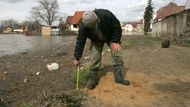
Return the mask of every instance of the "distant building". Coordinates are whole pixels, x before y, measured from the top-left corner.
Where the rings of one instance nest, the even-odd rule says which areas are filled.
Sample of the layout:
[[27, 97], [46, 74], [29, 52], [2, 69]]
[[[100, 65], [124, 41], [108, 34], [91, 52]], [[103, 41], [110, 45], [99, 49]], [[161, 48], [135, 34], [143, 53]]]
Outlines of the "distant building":
[[22, 28], [20, 29], [14, 29], [13, 32], [23, 33], [24, 31]]
[[186, 5], [185, 9], [190, 9], [190, 0], [186, 0]]
[[84, 12], [85, 11], [75, 11], [74, 16], [68, 16], [66, 21], [66, 25], [67, 24], [71, 26], [69, 27], [71, 31], [78, 31], [79, 30], [79, 26], [78, 26], [82, 16]]
[[133, 31], [133, 25], [131, 24], [126, 24], [124, 28], [124, 31], [131, 32]]
[[51, 36], [51, 26], [42, 26], [42, 31], [41, 29], [42, 33], [42, 36]]
[[127, 22], [124, 27], [121, 28], [125, 31], [134, 32], [143, 32], [144, 24], [144, 19], [141, 19], [141, 20], [133, 22]]
[[190, 21], [190, 16], [189, 18], [190, 11], [189, 11], [190, 9], [186, 10], [185, 11], [185, 7], [187, 8], [190, 0], [187, 0], [186, 5], [187, 6], [176, 6], [178, 5], [172, 2], [170, 3], [165, 7], [162, 7], [162, 8], [158, 10], [157, 15], [157, 20], [154, 20], [153, 25], [152, 31], [153, 36], [158, 36], [166, 38], [171, 38], [172, 36], [172, 40], [183, 43], [189, 43], [189, 40], [188, 40], [190, 33], [190, 29], [189, 25]]
[[72, 20], [73, 16], [68, 16], [66, 20], [66, 24], [67, 24], [71, 25], [72, 24]]
[[58, 26], [51, 26], [51, 35], [54, 36], [59, 35], [59, 30], [60, 30]]
[[4, 33], [11, 33], [13, 31], [11, 27], [8, 27], [4, 29], [3, 32]]
[[170, 2], [168, 5], [159, 9], [156, 14], [156, 19], [155, 17], [154, 21], [159, 21], [165, 18], [166, 17], [179, 12], [183, 11], [185, 8], [185, 6], [179, 6], [175, 3], [174, 2]]

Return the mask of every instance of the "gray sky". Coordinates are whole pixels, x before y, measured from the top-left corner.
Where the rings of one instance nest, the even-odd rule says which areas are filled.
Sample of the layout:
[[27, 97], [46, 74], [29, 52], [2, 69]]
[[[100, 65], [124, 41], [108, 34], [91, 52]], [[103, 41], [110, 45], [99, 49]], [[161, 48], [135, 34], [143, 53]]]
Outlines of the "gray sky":
[[[147, 0], [58, 0], [60, 5], [60, 11], [62, 16], [69, 15], [73, 15], [75, 10], [89, 10], [97, 8], [102, 8], [111, 10], [116, 16], [119, 20], [124, 21], [134, 21], [138, 20], [143, 17], [144, 11], [145, 8], [147, 4]], [[37, 5], [37, 0], [0, 0], [0, 20], [9, 19], [11, 18], [19, 21], [20, 22], [26, 20], [27, 20], [28, 16], [30, 16], [30, 11], [32, 7]], [[186, 0], [153, 0], [153, 7], [155, 7], [154, 11], [155, 11], [162, 6], [166, 5], [168, 2], [173, 1], [177, 3], [179, 5], [185, 5]]]

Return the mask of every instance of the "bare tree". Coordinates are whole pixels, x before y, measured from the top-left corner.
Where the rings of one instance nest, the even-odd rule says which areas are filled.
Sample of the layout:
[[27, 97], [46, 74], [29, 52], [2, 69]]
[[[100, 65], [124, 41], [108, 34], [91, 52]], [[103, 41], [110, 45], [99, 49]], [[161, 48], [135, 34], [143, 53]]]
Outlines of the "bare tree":
[[13, 19], [9, 19], [7, 20], [2, 20], [1, 22], [1, 26], [4, 27], [9, 27], [14, 28], [18, 25], [20, 25], [17, 23], [19, 22]]
[[58, 13], [59, 7], [58, 1], [56, 0], [40, 0], [38, 1], [39, 5], [32, 8], [31, 13], [32, 13], [32, 17], [36, 19], [34, 20], [39, 20], [46, 23], [46, 24], [51, 26], [53, 22], [59, 19]]
[[27, 27], [27, 31], [30, 32], [40, 32], [41, 28], [41, 26], [39, 22], [40, 21], [34, 20], [36, 21], [26, 21], [22, 22], [22, 24], [25, 28], [26, 29]]

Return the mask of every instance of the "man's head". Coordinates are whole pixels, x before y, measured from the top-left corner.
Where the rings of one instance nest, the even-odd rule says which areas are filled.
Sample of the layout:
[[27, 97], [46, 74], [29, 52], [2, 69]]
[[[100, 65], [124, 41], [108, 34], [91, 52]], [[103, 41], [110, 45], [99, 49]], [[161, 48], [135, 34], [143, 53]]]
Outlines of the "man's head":
[[93, 11], [86, 11], [82, 16], [82, 21], [84, 24], [86, 26], [90, 28], [91, 28], [95, 27], [98, 20], [97, 21], [98, 18], [95, 12]]

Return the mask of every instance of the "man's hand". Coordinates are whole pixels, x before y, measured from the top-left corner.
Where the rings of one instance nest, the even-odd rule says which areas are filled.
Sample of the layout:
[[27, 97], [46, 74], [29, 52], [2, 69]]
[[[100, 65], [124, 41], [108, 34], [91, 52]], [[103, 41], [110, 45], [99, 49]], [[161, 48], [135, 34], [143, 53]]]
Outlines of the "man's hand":
[[121, 47], [119, 43], [112, 43], [112, 47], [111, 45], [113, 51], [121, 51]]
[[80, 65], [80, 61], [76, 60], [74, 60], [74, 64], [75, 66], [79, 66]]

